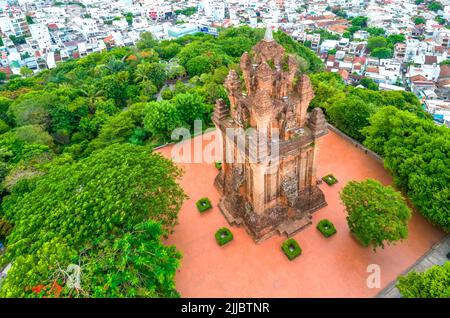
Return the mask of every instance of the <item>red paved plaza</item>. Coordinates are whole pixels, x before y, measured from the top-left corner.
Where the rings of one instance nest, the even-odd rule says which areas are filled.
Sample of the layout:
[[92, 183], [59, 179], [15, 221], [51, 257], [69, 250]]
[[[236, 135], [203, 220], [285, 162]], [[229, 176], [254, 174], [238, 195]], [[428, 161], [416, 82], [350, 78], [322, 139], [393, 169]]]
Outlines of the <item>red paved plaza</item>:
[[[313, 224], [294, 236], [303, 250], [303, 255], [290, 262], [281, 250], [280, 245], [286, 238], [278, 235], [256, 245], [242, 228], [229, 226], [217, 207], [219, 195], [212, 183], [218, 172], [212, 163], [180, 164], [184, 171], [181, 185], [190, 198], [184, 204], [179, 215], [179, 223], [166, 243], [175, 245], [183, 254], [180, 269], [176, 276], [176, 286], [182, 297], [372, 297], [410, 266], [445, 235], [428, 223], [421, 215], [414, 213], [409, 225], [409, 237], [406, 241], [373, 252], [370, 248], [362, 248], [350, 235], [346, 222], [344, 208], [339, 198], [339, 191], [350, 180], [376, 179], [385, 184], [391, 183], [391, 178], [380, 163], [332, 131], [318, 142], [318, 178], [332, 172], [340, 182], [331, 187], [323, 183], [321, 187], [325, 194], [328, 206], [313, 214]], [[378, 264], [381, 269], [381, 288], [368, 288], [366, 282], [368, 276], [367, 269], [369, 264]], [[337, 234], [328, 239], [323, 237], [314, 226], [323, 218], [331, 219], [337, 230]], [[229, 227], [234, 235], [234, 241], [220, 248], [215, 241], [214, 234], [217, 229], [224, 226]], [[203, 197], [208, 197], [215, 207], [202, 215], [197, 210], [194, 202]], [[158, 151], [170, 158], [172, 146], [167, 146]]]

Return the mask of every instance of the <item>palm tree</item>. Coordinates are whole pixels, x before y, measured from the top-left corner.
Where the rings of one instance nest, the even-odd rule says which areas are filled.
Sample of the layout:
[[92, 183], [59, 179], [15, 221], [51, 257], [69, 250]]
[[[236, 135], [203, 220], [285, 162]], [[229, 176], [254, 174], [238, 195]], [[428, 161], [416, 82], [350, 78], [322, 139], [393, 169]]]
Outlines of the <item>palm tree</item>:
[[136, 83], [137, 82], [140, 82], [149, 81], [149, 75], [151, 68], [151, 67], [150, 63], [143, 63], [138, 65], [136, 70], [134, 74]]
[[95, 86], [91, 85], [86, 85], [81, 88], [82, 95], [83, 94], [88, 100], [88, 107], [90, 114], [94, 114], [96, 110], [96, 105], [97, 101], [102, 100], [104, 94], [103, 90], [98, 90]]
[[111, 74], [114, 73], [116, 73], [122, 71], [125, 67], [125, 63], [115, 58], [112, 58], [108, 60], [108, 62], [103, 66], [107, 69], [108, 69]]

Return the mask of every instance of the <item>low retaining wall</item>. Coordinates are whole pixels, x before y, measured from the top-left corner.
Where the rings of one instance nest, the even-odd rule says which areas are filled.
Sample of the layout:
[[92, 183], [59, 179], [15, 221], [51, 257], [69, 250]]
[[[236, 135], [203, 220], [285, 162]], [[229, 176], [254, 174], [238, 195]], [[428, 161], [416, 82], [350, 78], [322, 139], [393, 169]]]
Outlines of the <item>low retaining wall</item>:
[[357, 141], [347, 135], [335, 127], [328, 123], [327, 124], [327, 125], [329, 129], [348, 141], [352, 144], [357, 148], [361, 149], [363, 151], [368, 155], [372, 157], [378, 161], [383, 164], [383, 158], [379, 156], [379, 155], [367, 148]]

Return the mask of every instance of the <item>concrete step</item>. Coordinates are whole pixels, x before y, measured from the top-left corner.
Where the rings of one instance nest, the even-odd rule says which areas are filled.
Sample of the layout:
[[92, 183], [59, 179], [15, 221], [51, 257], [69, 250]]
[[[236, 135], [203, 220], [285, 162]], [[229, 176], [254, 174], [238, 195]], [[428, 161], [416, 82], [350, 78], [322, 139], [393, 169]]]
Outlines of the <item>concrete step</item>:
[[239, 218], [236, 218], [230, 213], [228, 211], [224, 206], [225, 205], [221, 202], [219, 202], [219, 205], [218, 205], [221, 212], [223, 214], [227, 221], [230, 225], [236, 225], [238, 226], [242, 224], [243, 222], [242, 218], [238, 217]]
[[304, 217], [296, 220], [292, 222], [286, 223], [282, 223], [282, 224], [278, 226], [277, 231], [278, 231], [280, 235], [285, 235], [288, 237], [290, 237], [294, 235], [306, 227], [312, 224], [311, 218], [310, 216], [306, 216]]

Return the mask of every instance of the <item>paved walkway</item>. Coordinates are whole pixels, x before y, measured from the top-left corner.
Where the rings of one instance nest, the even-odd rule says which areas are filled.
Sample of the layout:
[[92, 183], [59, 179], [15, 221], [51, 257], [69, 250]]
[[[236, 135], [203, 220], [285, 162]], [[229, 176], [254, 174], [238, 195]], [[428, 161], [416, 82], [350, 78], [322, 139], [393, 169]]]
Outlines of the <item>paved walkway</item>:
[[[421, 258], [416, 262], [413, 266], [403, 273], [403, 275], [408, 273], [412, 271], [421, 272], [426, 270], [435, 265], [443, 265], [445, 262], [450, 261], [447, 257], [447, 254], [450, 253], [450, 235], [449, 235], [441, 241], [436, 244]], [[401, 298], [401, 296], [398, 289], [396, 288], [397, 280], [395, 280], [377, 295], [378, 298]]]
[[[318, 142], [318, 158], [317, 173], [320, 177], [332, 172], [340, 181], [331, 187], [323, 183], [320, 187], [324, 192], [328, 206], [313, 214], [312, 225], [294, 236], [303, 250], [303, 255], [290, 262], [282, 252], [280, 246], [286, 237], [276, 236], [256, 245], [242, 227], [229, 226], [217, 207], [217, 203], [220, 197], [213, 184], [217, 171], [213, 163], [201, 163], [179, 164], [185, 172], [180, 183], [189, 197], [184, 203], [179, 215], [179, 222], [166, 244], [174, 244], [182, 254], [181, 266], [176, 275], [176, 286], [182, 297], [342, 297], [373, 297], [413, 264], [446, 235], [432, 226], [418, 213], [414, 213], [409, 225], [409, 238], [393, 246], [387, 246], [374, 252], [369, 248], [364, 248], [355, 241], [348, 229], [344, 207], [339, 197], [339, 192], [349, 180], [377, 179], [384, 184], [391, 184], [391, 178], [380, 162], [335, 133], [331, 131]], [[219, 248], [214, 239], [215, 230], [225, 225], [233, 232], [234, 240], [225, 246]], [[329, 238], [324, 238], [316, 228], [317, 222], [325, 218], [333, 222], [337, 230], [337, 234]], [[368, 266], [373, 264], [379, 265], [381, 270], [381, 281], [380, 288], [368, 288], [367, 280], [369, 275]], [[195, 202], [202, 197], [209, 197], [214, 208], [200, 215], [195, 206]], [[171, 157], [172, 145], [157, 150], [167, 157]], [[208, 142], [204, 142], [204, 152], [208, 153]], [[201, 148], [190, 153], [199, 154]]]

